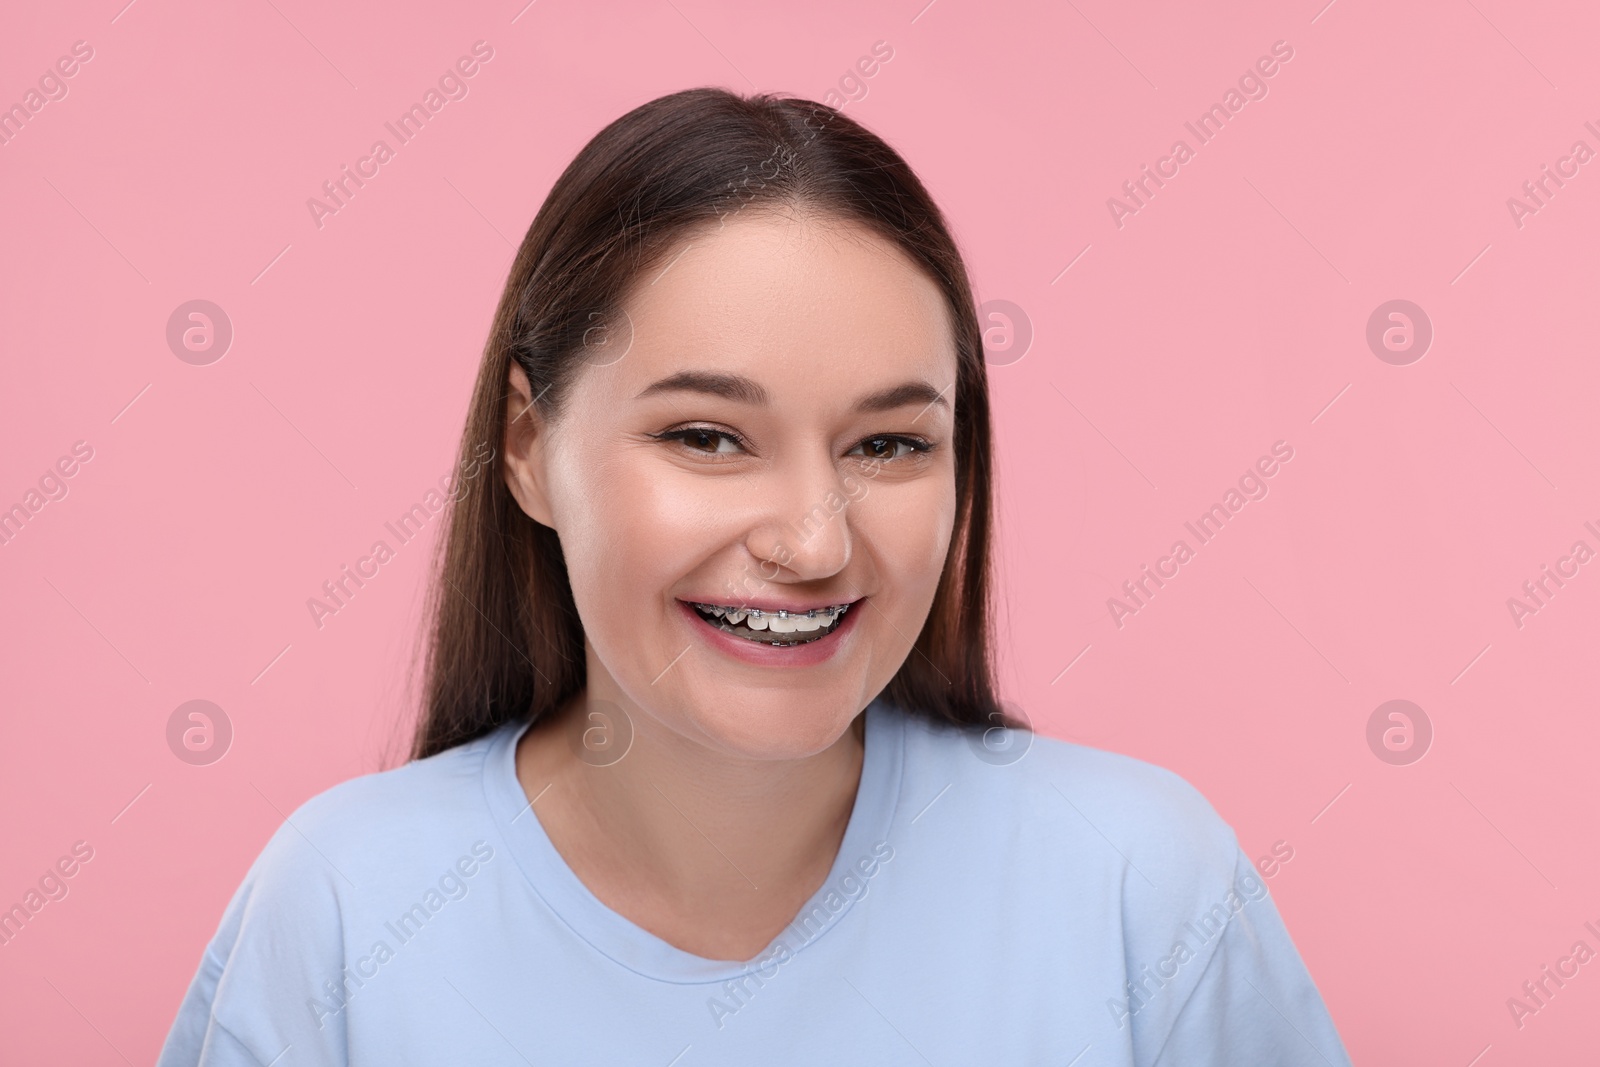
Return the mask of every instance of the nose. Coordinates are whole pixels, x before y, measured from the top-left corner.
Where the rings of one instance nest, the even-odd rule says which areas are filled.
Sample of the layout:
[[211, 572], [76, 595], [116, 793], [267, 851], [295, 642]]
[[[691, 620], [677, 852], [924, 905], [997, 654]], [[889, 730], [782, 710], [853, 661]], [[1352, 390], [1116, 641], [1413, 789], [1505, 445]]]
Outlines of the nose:
[[852, 555], [853, 538], [848, 511], [852, 497], [846, 492], [838, 470], [825, 461], [808, 461], [805, 470], [769, 471], [772, 486], [763, 486], [764, 505], [746, 537], [746, 548], [755, 559], [759, 576], [770, 581], [809, 581], [829, 578], [847, 567]]

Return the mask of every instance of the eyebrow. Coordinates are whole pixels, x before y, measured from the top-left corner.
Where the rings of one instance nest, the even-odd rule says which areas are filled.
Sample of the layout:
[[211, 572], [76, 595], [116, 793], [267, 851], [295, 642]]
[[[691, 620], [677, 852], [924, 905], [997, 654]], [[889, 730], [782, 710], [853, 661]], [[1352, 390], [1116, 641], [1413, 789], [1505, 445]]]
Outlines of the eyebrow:
[[[713, 372], [689, 370], [679, 372], [657, 381], [640, 392], [634, 399], [640, 399], [660, 393], [677, 391], [703, 393], [754, 406], [768, 406], [771, 402], [770, 395], [760, 384], [744, 376]], [[912, 380], [867, 395], [856, 403], [854, 410], [865, 413], [883, 412], [913, 404], [949, 406], [943, 391], [922, 380]]]

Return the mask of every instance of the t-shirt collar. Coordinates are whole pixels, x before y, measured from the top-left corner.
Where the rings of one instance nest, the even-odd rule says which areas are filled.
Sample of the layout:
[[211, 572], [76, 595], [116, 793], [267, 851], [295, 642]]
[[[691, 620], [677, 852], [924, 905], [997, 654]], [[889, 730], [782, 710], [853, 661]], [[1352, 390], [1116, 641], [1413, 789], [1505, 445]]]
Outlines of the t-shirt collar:
[[[485, 794], [493, 821], [533, 891], [581, 939], [614, 962], [644, 976], [676, 983], [712, 983], [738, 977], [767, 963], [780, 942], [796, 953], [809, 948], [846, 919], [855, 896], [838, 892], [840, 884], [863, 857], [871, 857], [874, 845], [887, 840], [898, 802], [905, 752], [905, 714], [880, 697], [867, 706], [862, 773], [847, 827], [828, 878], [796, 915], [817, 917], [803, 927], [790, 924], [753, 960], [741, 962], [708, 959], [677, 948], [606, 906], [578, 878], [553, 845], [533, 811], [514, 769], [517, 743], [531, 724], [508, 723], [493, 734], [483, 768]], [[831, 893], [837, 912], [825, 906]]]

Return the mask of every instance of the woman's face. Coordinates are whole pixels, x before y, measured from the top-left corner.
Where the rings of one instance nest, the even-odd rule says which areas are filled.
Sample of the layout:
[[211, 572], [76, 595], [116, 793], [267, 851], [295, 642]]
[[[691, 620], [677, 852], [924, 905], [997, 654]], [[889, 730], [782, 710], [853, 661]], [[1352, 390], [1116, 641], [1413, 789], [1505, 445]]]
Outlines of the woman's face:
[[[809, 215], [780, 217], [751, 210], [692, 240], [638, 282], [622, 326], [611, 326], [577, 374], [564, 412], [553, 426], [524, 417], [506, 440], [507, 481], [528, 515], [557, 530], [586, 637], [590, 699], [608, 699], [625, 709], [642, 732], [665, 729], [729, 754], [768, 759], [801, 758], [829, 747], [902, 665], [929, 612], [951, 540], [956, 506], [953, 446], [957, 359], [948, 310], [936, 284], [890, 243], [857, 226]], [[528, 405], [527, 381], [514, 363], [510, 416]], [[816, 613], [795, 623], [774, 617], [778, 609]], [[732, 610], [707, 618], [694, 604]], [[847, 605], [835, 622], [823, 608]]]

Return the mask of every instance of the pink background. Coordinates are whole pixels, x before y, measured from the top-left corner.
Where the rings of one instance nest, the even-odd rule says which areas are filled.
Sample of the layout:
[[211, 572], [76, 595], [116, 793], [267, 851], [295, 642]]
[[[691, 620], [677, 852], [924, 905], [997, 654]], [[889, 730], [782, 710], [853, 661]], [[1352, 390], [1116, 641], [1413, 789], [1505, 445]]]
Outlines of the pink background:
[[[1005, 693], [1044, 731], [1171, 766], [1206, 793], [1253, 855], [1295, 850], [1268, 883], [1357, 1063], [1559, 1064], [1593, 1055], [1600, 962], [1591, 962], [1519, 1029], [1505, 1001], [1600, 923], [1595, 777], [1600, 562], [1590, 562], [1519, 628], [1506, 602], [1580, 540], [1600, 548], [1600, 427], [1593, 323], [1600, 161], [1591, 161], [1519, 228], [1506, 203], [1600, 124], [1599, 20], [1591, 4], [1252, 2], [1140, 9], [1120, 3], [823, 3], [796, 7], [687, 0], [632, 5], [621, 15], [562, 1], [346, 7], [287, 0], [232, 5], [115, 0], [11, 6], [0, 57], [0, 105], [16, 101], [79, 39], [95, 54], [0, 152], [4, 225], [0, 507], [11, 507], [80, 439], [94, 455], [0, 552], [5, 743], [0, 748], [0, 905], [11, 906], [80, 839], [95, 856], [0, 954], [0, 1033], [7, 1062], [103, 1064], [152, 1060], [230, 893], [285, 812], [403, 747], [408, 667], [432, 527], [318, 631], [305, 602], [450, 469], [473, 374], [513, 247], [571, 155], [606, 122], [653, 96], [702, 83], [823, 97], [881, 39], [895, 52], [846, 108], [904, 152], [957, 226], [981, 299], [1014, 301], [1034, 330], [1026, 355], [991, 369], [999, 437]], [[456, 99], [319, 230], [305, 204], [480, 39], [495, 52]], [[1119, 228], [1106, 204], [1176, 139], [1278, 40], [1295, 50], [1255, 99]], [[236, 332], [226, 356], [204, 367], [176, 359], [164, 336], [173, 309], [195, 298], [220, 304]], [[1436, 331], [1424, 358], [1403, 367], [1378, 359], [1364, 338], [1369, 315], [1393, 298], [1420, 304]], [[193, 767], [168, 750], [167, 719], [189, 699], [214, 700], [234, 725], [225, 759]], [[1397, 697], [1419, 704], [1435, 730], [1425, 759], [1393, 766], [1368, 748], [1368, 716]], [[1295, 453], [1214, 540], [1202, 546], [1184, 529], [1280, 439]], [[1182, 537], [1196, 556], [1119, 628], [1106, 602]]]

